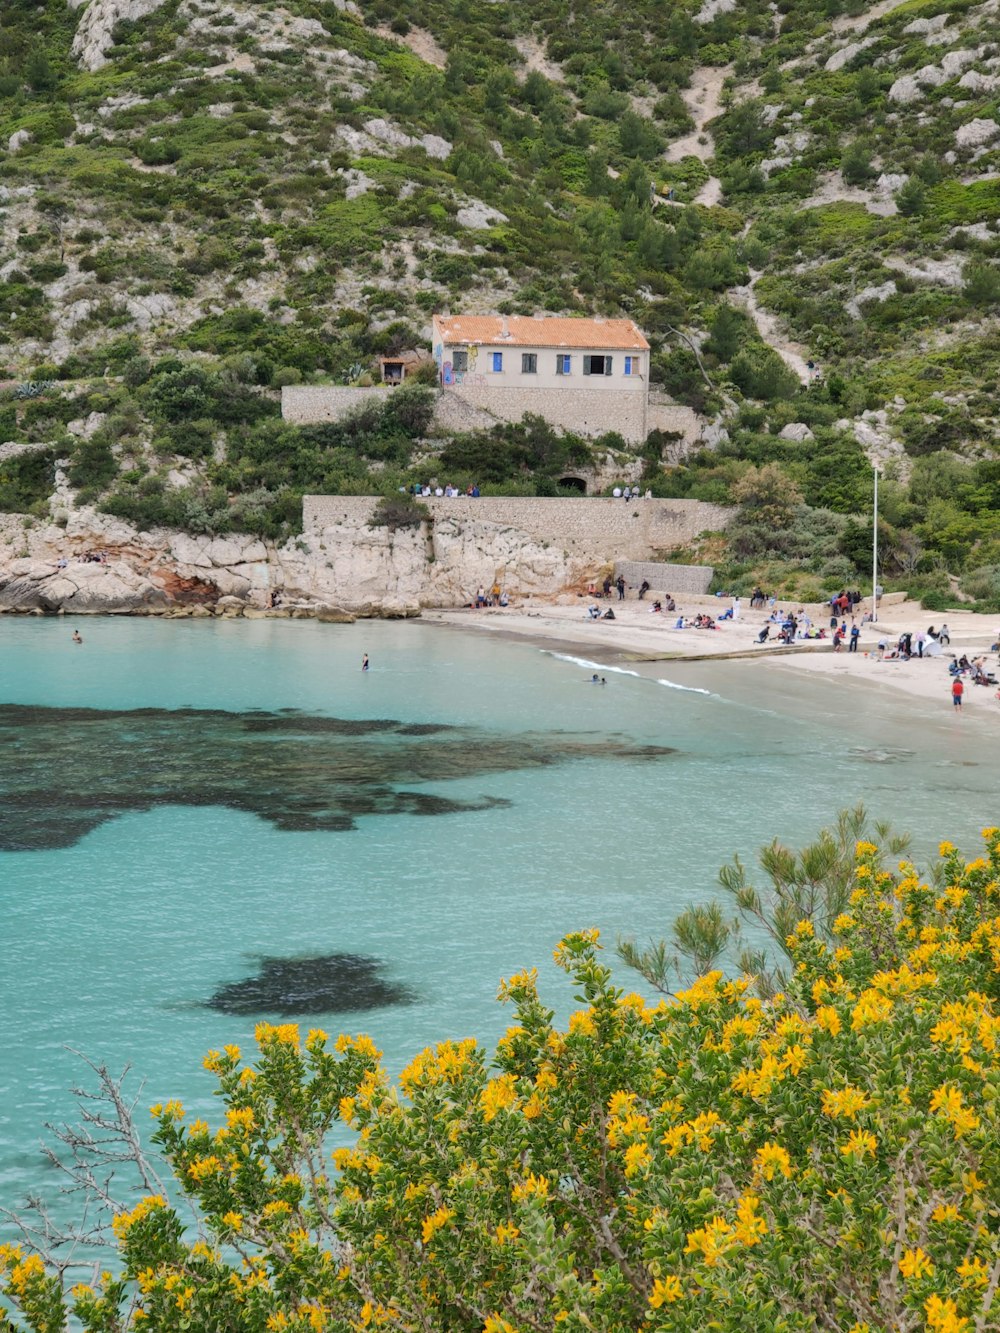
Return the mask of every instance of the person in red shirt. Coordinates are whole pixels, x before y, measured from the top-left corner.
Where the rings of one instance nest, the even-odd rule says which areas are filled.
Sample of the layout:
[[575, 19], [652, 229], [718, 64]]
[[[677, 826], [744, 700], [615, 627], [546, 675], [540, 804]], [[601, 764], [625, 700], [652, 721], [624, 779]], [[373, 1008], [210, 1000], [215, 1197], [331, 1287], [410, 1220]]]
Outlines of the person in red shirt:
[[956, 709], [961, 709], [962, 705], [962, 699], [964, 691], [964, 684], [960, 678], [956, 678], [953, 682], [952, 689], [953, 704]]

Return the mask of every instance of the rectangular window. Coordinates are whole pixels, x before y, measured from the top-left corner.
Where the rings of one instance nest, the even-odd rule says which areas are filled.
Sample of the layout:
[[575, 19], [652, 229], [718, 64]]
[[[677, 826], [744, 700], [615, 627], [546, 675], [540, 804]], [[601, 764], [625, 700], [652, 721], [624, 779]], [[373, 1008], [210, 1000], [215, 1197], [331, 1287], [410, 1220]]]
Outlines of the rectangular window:
[[557, 354], [556, 359], [556, 371], [557, 375], [571, 375], [571, 355], [567, 354]]
[[613, 359], [610, 355], [584, 355], [583, 375], [597, 375], [606, 376], [612, 374], [612, 363]]
[[638, 356], [627, 356], [623, 359], [625, 363], [624, 372], [626, 376], [641, 376], [642, 359]]
[[502, 372], [503, 368], [503, 356], [502, 352], [492, 352], [492, 371], [496, 373]]
[[466, 349], [455, 349], [452, 355], [452, 360], [453, 368], [456, 372], [465, 373], [468, 369], [468, 353]]
[[521, 369], [523, 374], [533, 374], [537, 373], [537, 354], [533, 353], [522, 353], [522, 365]]

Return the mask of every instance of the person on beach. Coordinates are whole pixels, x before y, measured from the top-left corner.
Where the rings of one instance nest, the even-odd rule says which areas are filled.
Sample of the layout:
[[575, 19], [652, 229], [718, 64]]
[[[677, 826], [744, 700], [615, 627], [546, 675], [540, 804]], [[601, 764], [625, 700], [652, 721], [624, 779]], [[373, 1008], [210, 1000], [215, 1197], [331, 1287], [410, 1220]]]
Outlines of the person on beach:
[[950, 635], [947, 624], [943, 623], [938, 635], [938, 642], [943, 646], [950, 646]]
[[616, 586], [618, 590], [618, 601], [625, 600], [625, 595], [626, 583], [623, 575], [619, 575], [616, 581]]
[[79, 645], [83, 643], [83, 639], [78, 630], [74, 630], [72, 636], [72, 640], [74, 643]]
[[369, 671], [369, 658], [367, 653], [363, 654], [363, 659], [361, 669], [363, 673]]
[[855, 624], [853, 624], [850, 631], [848, 652], [853, 654], [857, 652], [860, 635], [860, 628]]
[[962, 680], [958, 676], [953, 680], [952, 689], [953, 706], [957, 709], [961, 710], [964, 690], [964, 685]]

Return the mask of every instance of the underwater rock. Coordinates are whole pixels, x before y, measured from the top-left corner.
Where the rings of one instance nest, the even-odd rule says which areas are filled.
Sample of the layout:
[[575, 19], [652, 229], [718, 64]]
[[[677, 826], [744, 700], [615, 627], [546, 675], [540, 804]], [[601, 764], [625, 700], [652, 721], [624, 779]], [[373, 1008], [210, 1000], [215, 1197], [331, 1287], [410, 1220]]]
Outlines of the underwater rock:
[[405, 986], [382, 978], [383, 964], [377, 959], [351, 954], [332, 954], [319, 956], [292, 958], [259, 957], [257, 975], [220, 987], [207, 1002], [207, 1007], [226, 1014], [244, 1017], [277, 1016], [288, 1018], [325, 1013], [352, 1013], [414, 1002], [415, 993]]

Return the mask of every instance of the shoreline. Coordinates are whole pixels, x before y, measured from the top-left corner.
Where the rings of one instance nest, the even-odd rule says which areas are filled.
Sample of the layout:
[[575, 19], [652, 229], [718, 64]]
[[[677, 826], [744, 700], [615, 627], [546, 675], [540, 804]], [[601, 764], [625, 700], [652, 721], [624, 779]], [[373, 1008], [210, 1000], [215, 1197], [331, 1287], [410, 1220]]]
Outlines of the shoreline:
[[[755, 637], [769, 616], [764, 611], [743, 611], [738, 622], [724, 622], [716, 630], [672, 629], [674, 617], [660, 618], [651, 626], [649, 604], [632, 599], [612, 602], [616, 616], [615, 622], [585, 620], [586, 599], [563, 599], [554, 603], [533, 599], [506, 609], [426, 609], [420, 621], [512, 640], [531, 640], [540, 648], [556, 648], [592, 659], [599, 655], [618, 663], [668, 662], [689, 665], [710, 662], [758, 662], [785, 672], [808, 673], [832, 684], [860, 684], [952, 707], [949, 668], [952, 655], [986, 656], [986, 669], [1000, 676], [1000, 657], [990, 648], [1000, 637], [994, 617], [968, 612], [948, 612], [943, 618], [907, 601], [884, 609], [877, 624], [863, 626], [857, 653], [834, 652], [830, 640], [803, 642], [786, 647], [754, 644]], [[877, 643], [884, 635], [893, 646], [901, 633], [943, 623], [948, 623], [952, 640], [942, 655], [905, 661], [878, 659]], [[1000, 719], [997, 689], [974, 685], [966, 678], [962, 711]], [[732, 603], [727, 599], [706, 596], [684, 598], [685, 614], [704, 611], [717, 616]], [[823, 608], [809, 607], [815, 623], [823, 623]]]

